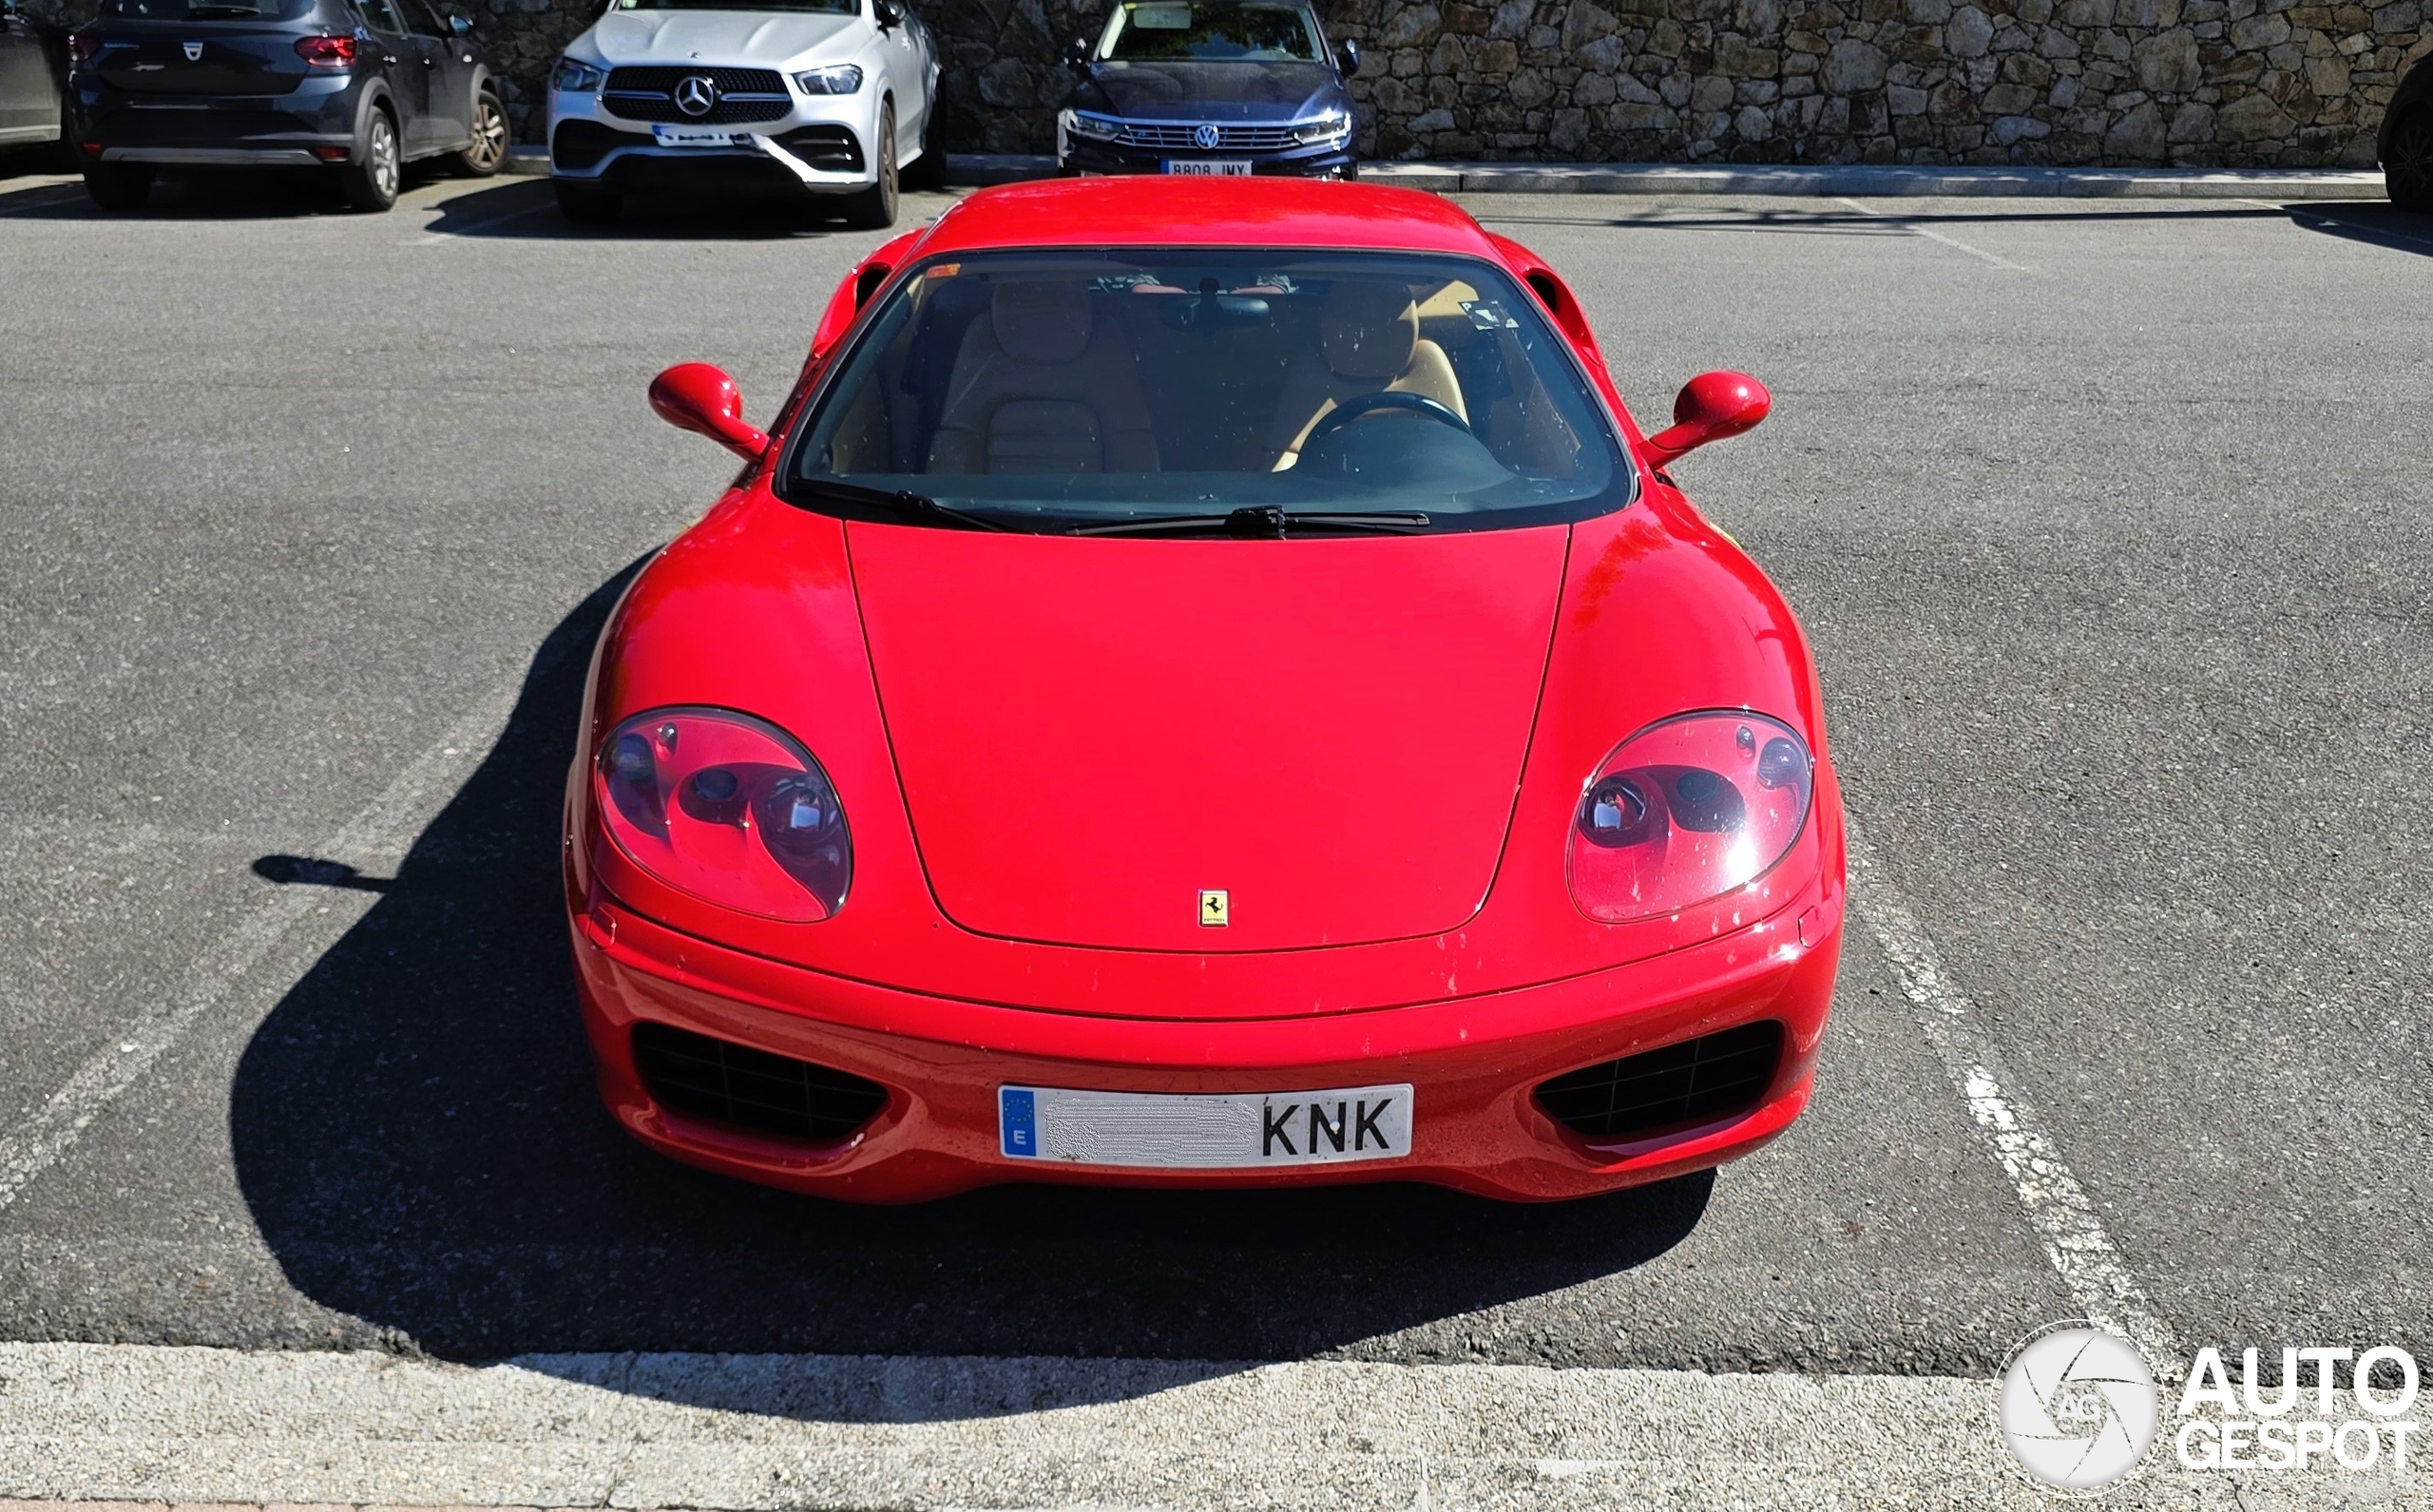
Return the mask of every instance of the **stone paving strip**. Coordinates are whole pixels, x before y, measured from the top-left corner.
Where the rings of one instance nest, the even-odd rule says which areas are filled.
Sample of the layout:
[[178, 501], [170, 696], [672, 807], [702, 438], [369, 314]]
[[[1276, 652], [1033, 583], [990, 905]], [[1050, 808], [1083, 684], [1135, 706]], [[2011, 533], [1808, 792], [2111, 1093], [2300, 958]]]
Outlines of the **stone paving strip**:
[[[1257, 1366], [1185, 1361], [665, 1354], [534, 1355], [475, 1368], [374, 1353], [257, 1352], [153, 1346], [0, 1344], [0, 1497], [169, 1506], [277, 1505], [701, 1508], [1268, 1508], [2046, 1507], [1998, 1441], [1990, 1383], [1944, 1378], [1704, 1374], [1694, 1371], [1320, 1362]], [[2423, 1506], [2414, 1486], [2365, 1476], [2181, 1473], [2160, 1456], [2106, 1504], [2141, 1509]]]

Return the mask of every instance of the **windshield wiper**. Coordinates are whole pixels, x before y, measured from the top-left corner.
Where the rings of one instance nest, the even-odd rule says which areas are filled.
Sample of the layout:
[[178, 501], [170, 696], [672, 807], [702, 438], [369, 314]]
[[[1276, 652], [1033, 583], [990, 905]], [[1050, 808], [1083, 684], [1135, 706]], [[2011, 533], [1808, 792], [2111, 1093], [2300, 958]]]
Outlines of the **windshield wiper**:
[[1074, 526], [1069, 533], [1087, 536], [1180, 534], [1217, 529], [1239, 539], [1284, 539], [1289, 530], [1338, 530], [1359, 533], [1408, 534], [1427, 530], [1431, 517], [1421, 511], [1361, 512], [1289, 511], [1277, 507], [1248, 507], [1223, 513], [1162, 516]]
[[806, 477], [796, 480], [804, 490], [839, 501], [887, 510], [912, 522], [1006, 532], [1013, 528], [1000, 520], [946, 506], [929, 497], [908, 489], [884, 489], [831, 478]]

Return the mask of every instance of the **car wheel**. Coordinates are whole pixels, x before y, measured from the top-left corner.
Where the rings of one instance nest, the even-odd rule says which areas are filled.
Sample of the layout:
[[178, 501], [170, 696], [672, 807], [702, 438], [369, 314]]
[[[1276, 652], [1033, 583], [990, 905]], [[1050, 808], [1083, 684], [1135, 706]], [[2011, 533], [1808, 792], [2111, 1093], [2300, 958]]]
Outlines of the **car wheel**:
[[613, 222], [619, 217], [622, 200], [617, 193], [597, 184], [555, 179], [552, 185], [562, 216], [570, 222], [582, 225], [596, 225]]
[[935, 109], [933, 102], [929, 112], [925, 115], [921, 135], [921, 153], [910, 165], [901, 170], [899, 177], [902, 187], [922, 190], [938, 190], [947, 186], [947, 165], [945, 153], [931, 145], [929, 139]]
[[113, 211], [129, 211], [139, 209], [146, 202], [156, 173], [152, 165], [137, 163], [89, 163], [83, 168], [84, 182], [89, 197], [97, 206]]
[[2418, 213], [2433, 213], [2433, 109], [2413, 110], [2393, 128], [2388, 152], [2384, 163], [2387, 195], [2395, 207]]
[[844, 216], [848, 224], [857, 229], [887, 229], [896, 221], [899, 189], [895, 142], [895, 115], [891, 101], [882, 106], [877, 136], [877, 181], [869, 188], [852, 195], [845, 201]]
[[366, 120], [359, 162], [351, 163], [339, 170], [340, 183], [348, 204], [358, 211], [374, 212], [390, 210], [398, 196], [402, 165], [396, 124], [384, 109], [374, 108]]
[[458, 171], [467, 177], [485, 178], [495, 175], [505, 163], [509, 148], [509, 129], [503, 103], [495, 93], [486, 87], [475, 96], [472, 124], [472, 142], [455, 158]]

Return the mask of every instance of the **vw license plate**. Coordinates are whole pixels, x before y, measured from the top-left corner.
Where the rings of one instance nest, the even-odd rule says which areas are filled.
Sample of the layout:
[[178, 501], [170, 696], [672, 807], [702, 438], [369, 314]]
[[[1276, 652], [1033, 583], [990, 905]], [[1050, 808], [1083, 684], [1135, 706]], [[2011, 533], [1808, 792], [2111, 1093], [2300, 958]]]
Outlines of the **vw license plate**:
[[1222, 176], [1252, 176], [1252, 165], [1249, 160], [1166, 160], [1163, 165], [1164, 173], [1171, 175]]
[[1009, 1086], [1000, 1088], [1001, 1151], [1007, 1157], [1106, 1166], [1176, 1169], [1250, 1169], [1403, 1158], [1411, 1150], [1412, 1089], [1408, 1083], [1298, 1092], [1167, 1095]]
[[658, 124], [651, 128], [657, 144], [663, 147], [706, 147], [715, 148], [746, 147], [753, 145], [751, 133], [723, 128]]

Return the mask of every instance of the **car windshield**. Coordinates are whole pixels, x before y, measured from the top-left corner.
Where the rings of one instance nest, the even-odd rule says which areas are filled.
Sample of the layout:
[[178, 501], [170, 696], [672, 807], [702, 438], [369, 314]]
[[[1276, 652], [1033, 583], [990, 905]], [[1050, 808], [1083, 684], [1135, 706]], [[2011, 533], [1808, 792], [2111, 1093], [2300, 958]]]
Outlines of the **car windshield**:
[[855, 15], [861, 11], [860, 0], [614, 0], [615, 9], [625, 10], [680, 10]]
[[1566, 345], [1504, 272], [1477, 259], [1408, 254], [1126, 249], [973, 253], [924, 264], [897, 286], [818, 395], [780, 473], [780, 494], [806, 507], [858, 516], [892, 504], [894, 514], [958, 512], [971, 522], [1043, 532], [1226, 518], [1242, 510], [1322, 530], [1321, 514], [1358, 515], [1395, 528], [1474, 530], [1585, 518], [1627, 503], [1634, 476]]
[[317, 0], [104, 0], [96, 12], [99, 17], [147, 20], [196, 21], [224, 20], [239, 21], [292, 21], [301, 19], [315, 9]]
[[1121, 61], [1186, 61], [1316, 62], [1322, 54], [1315, 20], [1305, 6], [1248, 3], [1232, 0], [1129, 0], [1112, 13], [1099, 51], [1100, 59]]

